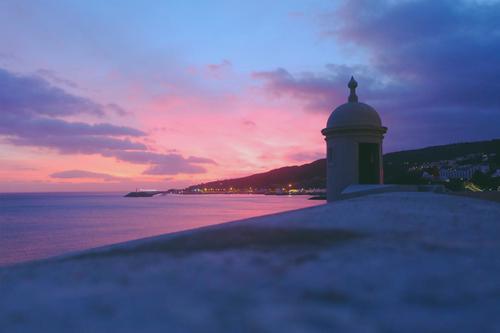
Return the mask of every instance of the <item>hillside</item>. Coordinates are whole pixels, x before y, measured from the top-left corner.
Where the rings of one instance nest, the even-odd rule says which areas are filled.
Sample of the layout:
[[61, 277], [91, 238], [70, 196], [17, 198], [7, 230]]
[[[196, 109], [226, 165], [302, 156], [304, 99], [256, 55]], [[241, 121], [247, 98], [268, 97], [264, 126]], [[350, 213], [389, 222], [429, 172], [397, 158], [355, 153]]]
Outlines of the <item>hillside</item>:
[[266, 172], [240, 178], [216, 181], [192, 186], [187, 189], [188, 191], [198, 188], [208, 188], [227, 189], [231, 188], [238, 189], [247, 189], [251, 187], [254, 189], [271, 188], [276, 188], [287, 187], [290, 183], [296, 188], [324, 188], [326, 176], [326, 166], [324, 158], [310, 163], [298, 166], [289, 166], [276, 169]]
[[384, 155], [384, 162], [401, 163], [407, 162], [412, 163], [421, 163], [453, 159], [471, 154], [476, 154], [481, 153], [488, 154], [493, 153], [500, 154], [500, 139], [495, 139], [495, 140], [464, 143], [460, 143], [427, 147], [422, 149], [410, 150], [389, 153]]
[[[420, 149], [389, 153], [384, 155], [384, 177], [386, 182], [395, 183], [411, 183], [416, 180], [406, 176], [409, 166], [421, 165], [427, 163], [445, 160], [450, 160], [470, 156], [463, 160], [468, 163], [481, 162], [475, 160], [482, 154], [497, 154], [489, 162], [495, 165], [500, 165], [500, 139], [495, 140], [452, 144], [428, 147]], [[324, 158], [310, 163], [298, 166], [288, 166], [245, 177], [211, 182], [192, 186], [185, 190], [191, 191], [202, 188], [225, 189], [248, 189], [281, 188], [286, 187], [290, 184], [295, 188], [324, 188], [326, 181], [326, 163]]]
[[[472, 165], [488, 164], [492, 170], [500, 167], [500, 139], [495, 140], [453, 144], [428, 147], [420, 149], [396, 152], [384, 155], [384, 179], [386, 183], [405, 184], [416, 184], [428, 182], [421, 178], [423, 172], [439, 174], [439, 168], [453, 168], [458, 169]], [[498, 179], [493, 179], [486, 177], [489, 179], [473, 179], [477, 182], [484, 188], [497, 187]], [[453, 161], [449, 164], [445, 161]]]

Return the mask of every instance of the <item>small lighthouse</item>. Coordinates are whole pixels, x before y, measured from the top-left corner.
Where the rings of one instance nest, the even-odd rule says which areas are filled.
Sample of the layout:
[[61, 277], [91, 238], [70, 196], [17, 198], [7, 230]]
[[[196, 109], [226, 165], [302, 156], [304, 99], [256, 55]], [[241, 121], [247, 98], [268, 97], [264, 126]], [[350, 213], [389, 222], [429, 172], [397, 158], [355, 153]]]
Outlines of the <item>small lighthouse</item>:
[[375, 109], [369, 105], [359, 102], [356, 94], [357, 82], [352, 76], [347, 86], [350, 90], [348, 102], [337, 107], [328, 118], [327, 125], [321, 132], [325, 137], [327, 145], [327, 198], [329, 202], [338, 199], [342, 191], [351, 184], [383, 184], [382, 142], [387, 129], [382, 124], [380, 117]]

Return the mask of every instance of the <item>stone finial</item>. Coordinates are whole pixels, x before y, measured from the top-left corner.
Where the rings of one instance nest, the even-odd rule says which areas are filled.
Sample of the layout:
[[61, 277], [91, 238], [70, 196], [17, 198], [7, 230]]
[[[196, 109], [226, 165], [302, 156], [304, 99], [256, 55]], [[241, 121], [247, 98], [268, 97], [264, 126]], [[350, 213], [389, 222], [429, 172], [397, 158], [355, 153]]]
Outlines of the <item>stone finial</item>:
[[348, 102], [358, 102], [358, 97], [356, 94], [356, 89], [358, 85], [357, 81], [355, 80], [353, 76], [351, 76], [351, 78], [348, 84], [348, 88], [350, 89], [350, 94], [348, 100]]

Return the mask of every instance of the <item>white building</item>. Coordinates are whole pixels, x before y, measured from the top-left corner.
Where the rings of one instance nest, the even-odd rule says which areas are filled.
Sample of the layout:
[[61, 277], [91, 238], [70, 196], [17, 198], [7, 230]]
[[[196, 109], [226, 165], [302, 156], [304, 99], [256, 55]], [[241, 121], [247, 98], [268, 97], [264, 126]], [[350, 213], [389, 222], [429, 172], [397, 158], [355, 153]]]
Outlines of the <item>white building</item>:
[[500, 169], [497, 169], [492, 175], [493, 179], [494, 178], [500, 177]]
[[357, 82], [352, 77], [348, 85], [350, 93], [347, 103], [341, 105], [334, 110], [328, 119], [326, 128], [322, 130], [327, 146], [327, 200], [332, 201], [338, 198], [343, 190], [351, 184], [383, 184], [382, 141], [387, 128], [382, 126], [381, 119], [374, 108], [364, 103], [359, 102], [356, 93]]
[[489, 173], [489, 165], [476, 165], [472, 166], [468, 165], [470, 166], [465, 166], [458, 168], [442, 169], [438, 172], [441, 179], [459, 179], [470, 180], [475, 172], [479, 171], [483, 173]]

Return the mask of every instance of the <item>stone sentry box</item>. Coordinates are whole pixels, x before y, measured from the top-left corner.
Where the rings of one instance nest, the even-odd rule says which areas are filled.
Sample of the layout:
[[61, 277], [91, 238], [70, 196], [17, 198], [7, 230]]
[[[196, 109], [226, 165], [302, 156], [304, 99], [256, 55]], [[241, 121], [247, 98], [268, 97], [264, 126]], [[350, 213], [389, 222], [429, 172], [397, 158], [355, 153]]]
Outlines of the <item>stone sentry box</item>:
[[341, 105], [334, 110], [328, 119], [326, 128], [321, 131], [327, 144], [327, 201], [333, 201], [338, 199], [345, 188], [352, 184], [383, 184], [382, 142], [387, 129], [382, 125], [380, 117], [374, 108], [364, 103], [359, 102], [356, 93], [357, 83], [352, 76], [348, 86], [350, 93], [347, 103]]

